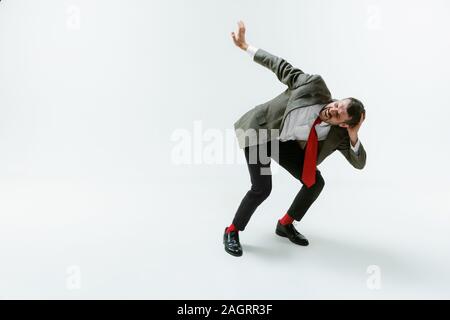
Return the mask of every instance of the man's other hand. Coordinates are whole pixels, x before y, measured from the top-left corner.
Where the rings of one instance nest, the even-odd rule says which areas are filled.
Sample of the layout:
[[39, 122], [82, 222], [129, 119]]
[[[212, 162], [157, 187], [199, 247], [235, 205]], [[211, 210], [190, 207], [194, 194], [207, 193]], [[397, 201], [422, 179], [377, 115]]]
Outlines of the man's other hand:
[[365, 113], [362, 113], [358, 124], [352, 128], [351, 127], [347, 127], [347, 129], [351, 142], [353, 146], [355, 145], [358, 139], [358, 132], [362, 124], [365, 119]]
[[237, 35], [235, 32], [231, 32], [231, 34], [234, 44], [238, 47], [245, 51], [248, 47], [248, 44], [246, 43], [245, 36], [245, 26], [243, 21], [239, 21], [238, 24], [238, 30]]

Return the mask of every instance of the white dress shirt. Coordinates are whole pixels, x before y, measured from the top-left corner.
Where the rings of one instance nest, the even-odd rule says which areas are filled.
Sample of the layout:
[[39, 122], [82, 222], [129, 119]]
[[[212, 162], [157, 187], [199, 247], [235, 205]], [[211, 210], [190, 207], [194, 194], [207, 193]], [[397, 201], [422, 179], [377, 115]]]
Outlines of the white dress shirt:
[[[280, 141], [297, 140], [301, 142], [301, 146], [304, 148], [310, 132], [312, 125], [319, 115], [323, 105], [313, 105], [311, 106], [294, 109], [293, 111], [289, 112], [285, 119], [283, 127], [279, 137], [278, 138]], [[325, 140], [330, 130], [331, 125], [325, 122], [322, 122], [315, 126], [319, 142], [320, 140]], [[258, 48], [249, 45], [246, 51], [253, 59]], [[350, 144], [351, 149], [356, 153], [358, 153], [360, 143], [359, 138], [354, 147]]]

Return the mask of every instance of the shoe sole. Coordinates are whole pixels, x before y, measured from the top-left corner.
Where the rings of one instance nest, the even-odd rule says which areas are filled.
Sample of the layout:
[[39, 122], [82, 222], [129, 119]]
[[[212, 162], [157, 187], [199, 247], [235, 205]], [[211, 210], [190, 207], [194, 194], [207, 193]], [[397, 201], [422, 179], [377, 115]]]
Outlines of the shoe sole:
[[[237, 257], [243, 256], [241, 255], [244, 253], [240, 252], [242, 253], [235, 253], [227, 250], [225, 246], [224, 250], [226, 250], [224, 251], [231, 255]], [[224, 240], [223, 243], [224, 244], [225, 244]]]
[[275, 233], [279, 236], [286, 238], [293, 243], [297, 245], [303, 246], [307, 246], [309, 245], [309, 241], [308, 243], [301, 244], [293, 241], [288, 237], [287, 236], [287, 235], [278, 230], [276, 230]]
[[226, 252], [231, 255], [237, 257], [243, 256], [242, 255], [242, 253], [236, 253], [228, 251], [225, 249], [225, 253]]

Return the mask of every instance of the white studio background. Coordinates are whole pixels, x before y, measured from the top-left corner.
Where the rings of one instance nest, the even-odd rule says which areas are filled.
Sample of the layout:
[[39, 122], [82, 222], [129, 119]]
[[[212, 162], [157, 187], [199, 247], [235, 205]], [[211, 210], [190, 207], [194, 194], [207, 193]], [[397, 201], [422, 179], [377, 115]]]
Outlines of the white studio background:
[[[224, 1], [4, 0], [0, 5], [0, 298], [63, 299], [96, 298], [183, 299], [250, 298], [284, 299], [339, 298], [381, 299], [402, 298], [450, 298], [449, 213], [449, 107], [450, 45], [448, 39], [450, 7], [449, 1], [307, 0]], [[367, 167], [361, 171], [355, 170], [337, 153], [319, 166], [326, 181], [325, 190], [298, 227], [312, 241], [308, 248], [297, 247], [273, 235], [277, 218], [283, 215], [299, 189], [299, 183], [274, 164], [274, 186], [271, 196], [260, 206], [240, 239], [244, 247], [244, 257], [236, 259], [223, 252], [222, 231], [229, 224], [250, 183], [242, 152], [238, 149], [232, 131], [233, 123], [246, 111], [285, 90], [274, 75], [233, 45], [230, 35], [240, 18], [247, 24], [247, 42], [283, 57], [306, 72], [321, 74], [336, 99], [354, 95], [365, 103], [368, 115], [359, 135], [368, 153]], [[182, 144], [192, 153], [180, 160], [177, 151]]]

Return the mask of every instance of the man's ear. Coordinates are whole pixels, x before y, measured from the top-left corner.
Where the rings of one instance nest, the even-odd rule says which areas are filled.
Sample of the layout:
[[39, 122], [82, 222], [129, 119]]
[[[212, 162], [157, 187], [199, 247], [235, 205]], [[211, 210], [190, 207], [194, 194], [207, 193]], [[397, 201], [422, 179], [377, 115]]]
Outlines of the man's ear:
[[338, 125], [341, 127], [346, 128], [350, 127], [349, 126], [349, 125], [345, 123], [342, 123]]

